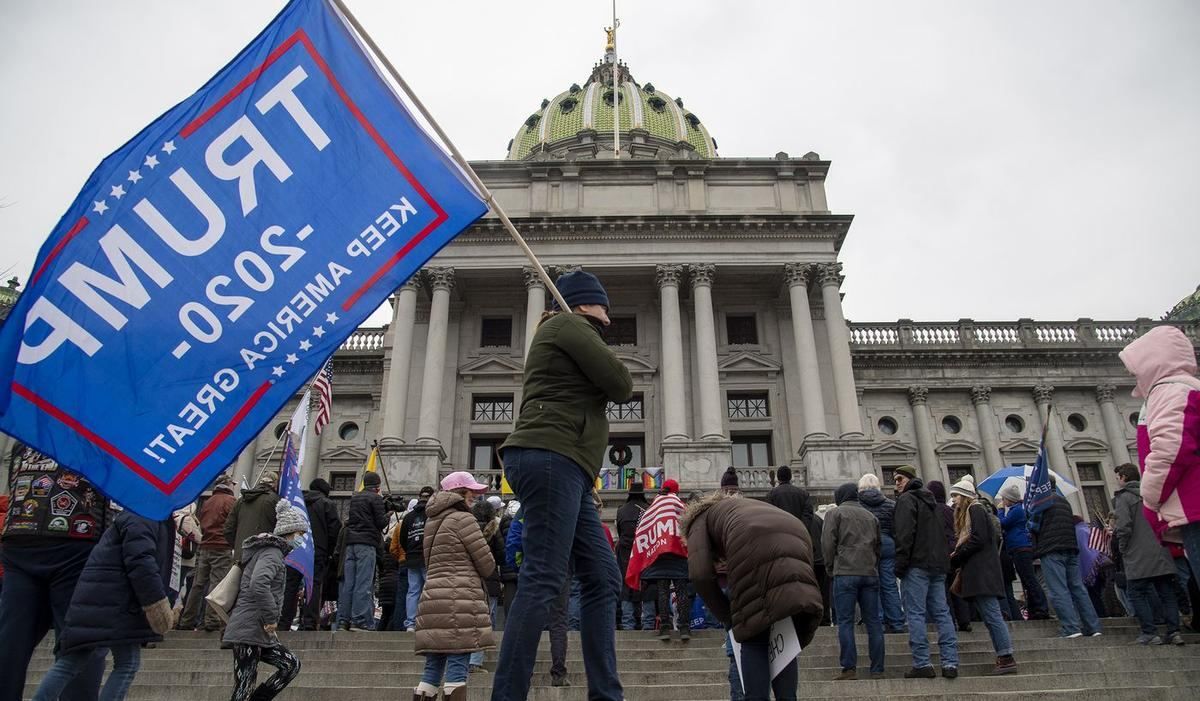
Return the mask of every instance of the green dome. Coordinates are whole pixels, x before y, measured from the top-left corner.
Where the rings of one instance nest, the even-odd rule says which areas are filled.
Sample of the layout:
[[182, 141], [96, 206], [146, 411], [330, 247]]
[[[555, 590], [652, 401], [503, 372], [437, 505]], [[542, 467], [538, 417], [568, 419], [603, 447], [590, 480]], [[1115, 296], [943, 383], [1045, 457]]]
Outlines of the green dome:
[[[541, 106], [525, 120], [508, 146], [507, 160], [557, 159], [599, 156], [612, 151], [613, 114], [612, 63], [607, 60], [595, 66], [591, 75], [582, 86], [575, 84], [550, 100], [543, 100]], [[649, 83], [641, 85], [632, 78], [626, 65], [622, 63], [620, 67], [620, 128], [622, 152], [637, 157], [684, 157], [710, 159], [716, 157], [716, 144], [698, 117], [683, 106], [683, 100], [671, 97]]]
[[1180, 301], [1165, 317], [1166, 320], [1186, 321], [1200, 320], [1200, 286], [1198, 286], [1196, 292]]

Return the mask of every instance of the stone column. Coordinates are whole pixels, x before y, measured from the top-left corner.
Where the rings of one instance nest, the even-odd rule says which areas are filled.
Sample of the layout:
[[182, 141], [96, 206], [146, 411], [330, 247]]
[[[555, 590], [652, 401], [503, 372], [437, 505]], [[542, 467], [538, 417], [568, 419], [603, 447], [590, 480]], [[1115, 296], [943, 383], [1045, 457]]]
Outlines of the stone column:
[[[1052, 404], [1054, 387], [1047, 384], [1040, 384], [1033, 387], [1032, 394], [1045, 430], [1045, 439], [1049, 463], [1052, 470], [1079, 486], [1079, 478], [1067, 458], [1056, 413], [1053, 412]], [[1077, 493], [1068, 498], [1075, 512], [1083, 515], [1082, 497]]]
[[383, 413], [382, 437], [403, 440], [407, 413], [407, 403], [411, 368], [412, 346], [416, 312], [417, 292], [419, 288], [419, 279], [415, 274], [400, 289], [396, 296], [394, 312], [390, 332], [392, 339], [390, 362], [387, 380], [386, 404]]
[[830, 351], [841, 434], [863, 434], [858, 406], [849, 345], [849, 337], [842, 309], [839, 288], [842, 280], [840, 263], [817, 265], [819, 282], [823, 296], [826, 327]]
[[823, 398], [812, 316], [808, 296], [808, 286], [810, 275], [810, 266], [799, 263], [785, 264], [785, 279], [789, 288], [793, 330], [799, 367], [799, 379], [805, 436], [814, 434], [827, 435]]
[[987, 386], [973, 386], [970, 391], [972, 401], [974, 405], [985, 460], [986, 472], [989, 476], [1003, 467], [1003, 461], [999, 447], [998, 425], [990, 403], [990, 396], [991, 388]]
[[682, 337], [679, 301], [679, 287], [683, 272], [682, 265], [658, 265], [656, 269], [656, 281], [660, 290], [662, 359], [661, 365], [664, 442], [689, 440], [685, 425], [684, 386]]
[[305, 452], [302, 458], [300, 477], [300, 484], [302, 489], [306, 489], [311, 480], [318, 476], [320, 465], [320, 455], [325, 438], [329, 433], [338, 430], [331, 418], [331, 422], [323, 427], [321, 435], [317, 435], [315, 428], [316, 412], [313, 408], [310, 412], [309, 423], [305, 440]]
[[1124, 424], [1114, 398], [1117, 387], [1111, 384], [1102, 384], [1096, 387], [1096, 395], [1100, 408], [1105, 430], [1106, 437], [1109, 444], [1114, 466], [1132, 462], [1125, 437]]
[[432, 289], [432, 299], [423, 376], [417, 443], [440, 445], [440, 421], [449, 315], [450, 294], [455, 284], [455, 277], [453, 268], [427, 268], [424, 274]]
[[533, 267], [524, 267], [522, 270], [527, 293], [526, 323], [524, 345], [524, 351], [527, 356], [532, 340], [546, 306], [546, 297], [547, 291], [541, 277]]
[[689, 268], [695, 311], [699, 390], [698, 402], [699, 434], [701, 440], [725, 440], [723, 426], [717, 362], [715, 325], [712, 301], [712, 285], [715, 274], [715, 266], [710, 264], [693, 264]]
[[909, 402], [912, 408], [920, 463], [920, 472], [924, 480], [928, 482], [935, 479], [945, 481], [947, 479], [939, 465], [935, 449], [935, 442], [930, 415], [927, 405], [928, 388], [923, 386], [909, 386], [908, 391]]

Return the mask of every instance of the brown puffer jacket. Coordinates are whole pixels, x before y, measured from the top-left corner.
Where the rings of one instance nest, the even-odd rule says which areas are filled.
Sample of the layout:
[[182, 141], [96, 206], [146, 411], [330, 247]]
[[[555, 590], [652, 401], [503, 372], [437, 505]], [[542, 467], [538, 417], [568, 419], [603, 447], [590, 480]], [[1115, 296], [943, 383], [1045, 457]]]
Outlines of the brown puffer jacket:
[[[743, 642], [767, 630], [774, 622], [794, 616], [801, 645], [807, 647], [819, 626], [823, 607], [813, 567], [813, 544], [804, 524], [789, 513], [764, 502], [726, 495], [718, 492], [688, 507], [680, 523], [687, 538], [690, 579], [712, 613], [727, 626], [731, 626], [734, 639]], [[716, 568], [718, 561], [725, 561], [729, 596], [723, 593], [718, 583]]]
[[465, 653], [495, 648], [495, 643], [483, 580], [494, 572], [496, 564], [479, 526], [462, 496], [453, 492], [442, 491], [431, 497], [426, 508], [427, 521], [424, 532], [423, 548], [427, 570], [425, 583], [419, 602], [416, 620], [415, 649], [416, 654], [435, 653]]

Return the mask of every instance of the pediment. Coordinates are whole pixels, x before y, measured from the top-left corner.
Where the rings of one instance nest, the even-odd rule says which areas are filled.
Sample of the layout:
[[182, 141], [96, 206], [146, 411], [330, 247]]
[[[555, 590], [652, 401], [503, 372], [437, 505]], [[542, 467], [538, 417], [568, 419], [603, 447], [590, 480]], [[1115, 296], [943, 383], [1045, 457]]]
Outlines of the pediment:
[[1107, 444], [1098, 440], [1090, 438], [1079, 438], [1066, 443], [1064, 446], [1065, 450], [1072, 451], [1094, 451], [1107, 452], [1109, 448]]
[[873, 450], [873, 454], [877, 456], [904, 456], [908, 457], [915, 456], [918, 451], [916, 447], [910, 444], [899, 441], [890, 440], [881, 443]]
[[730, 355], [719, 361], [718, 368], [720, 372], [753, 372], [774, 374], [781, 370], [781, 366], [774, 361], [760, 354], [748, 351], [742, 351]]
[[321, 454], [322, 460], [337, 460], [358, 461], [365, 464], [369, 454], [364, 449], [348, 446], [342, 446], [326, 451]]
[[641, 356], [632, 353], [617, 351], [615, 353], [619, 359], [623, 362], [631, 374], [651, 375], [656, 372], [657, 367]]
[[977, 454], [981, 451], [980, 446], [968, 441], [960, 440], [952, 440], [944, 443], [937, 447], [934, 453], [941, 455], [951, 453], [959, 454], [968, 453], [973, 453]]
[[498, 355], [488, 354], [465, 364], [459, 368], [459, 374], [467, 376], [495, 376], [522, 375], [524, 370], [522, 363], [510, 357]]
[[1031, 452], [1035, 454], [1039, 451], [1039, 444], [1024, 438], [1020, 438], [1000, 446], [1001, 452], [1011, 452], [1026, 453]]

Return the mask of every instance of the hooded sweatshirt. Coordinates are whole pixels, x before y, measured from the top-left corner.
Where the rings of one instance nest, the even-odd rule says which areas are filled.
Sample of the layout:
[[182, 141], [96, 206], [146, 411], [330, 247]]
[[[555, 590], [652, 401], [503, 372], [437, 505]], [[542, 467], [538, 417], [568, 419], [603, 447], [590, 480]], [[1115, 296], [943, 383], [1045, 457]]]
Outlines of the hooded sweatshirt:
[[858, 501], [875, 516], [879, 523], [882, 535], [890, 538], [893, 537], [893, 520], [895, 505], [894, 501], [885, 497], [879, 489], [873, 487], [864, 489], [858, 492]]
[[897, 500], [894, 515], [894, 536], [896, 548], [895, 569], [897, 576], [903, 578], [913, 566], [934, 574], [946, 574], [949, 568], [949, 553], [946, 548], [947, 539], [941, 506], [919, 478], [910, 481]]
[[1142, 471], [1141, 496], [1151, 523], [1162, 538], [1176, 542], [1180, 540], [1177, 527], [1200, 521], [1200, 380], [1196, 379], [1197, 366], [1194, 348], [1182, 331], [1169, 325], [1153, 329], [1121, 350], [1120, 357], [1126, 368], [1137, 380], [1132, 396], [1146, 400], [1139, 418], [1137, 437], [1140, 467]]

